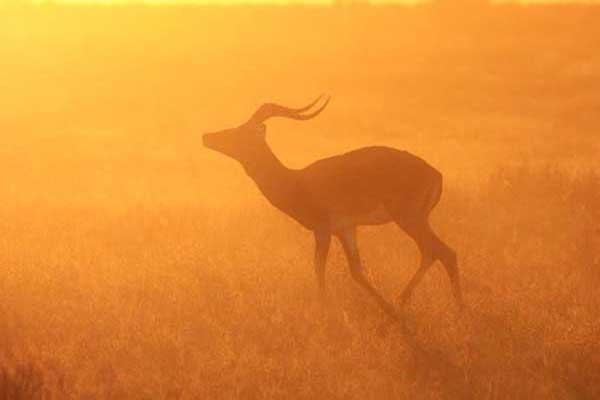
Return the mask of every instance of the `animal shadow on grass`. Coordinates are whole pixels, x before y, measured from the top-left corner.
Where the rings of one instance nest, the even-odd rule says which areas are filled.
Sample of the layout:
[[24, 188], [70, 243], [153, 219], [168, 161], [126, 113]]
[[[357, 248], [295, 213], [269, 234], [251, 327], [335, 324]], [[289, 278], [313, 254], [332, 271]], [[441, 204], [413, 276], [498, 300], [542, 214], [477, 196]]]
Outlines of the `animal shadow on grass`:
[[464, 368], [456, 363], [446, 352], [421, 339], [418, 333], [419, 329], [416, 319], [412, 318], [408, 313], [404, 312], [402, 316], [389, 328], [396, 328], [403, 342], [410, 351], [411, 358], [407, 364], [409, 368], [407, 372], [408, 377], [416, 384], [423, 387], [438, 387], [441, 397], [452, 399], [470, 399], [474, 397], [466, 380]]

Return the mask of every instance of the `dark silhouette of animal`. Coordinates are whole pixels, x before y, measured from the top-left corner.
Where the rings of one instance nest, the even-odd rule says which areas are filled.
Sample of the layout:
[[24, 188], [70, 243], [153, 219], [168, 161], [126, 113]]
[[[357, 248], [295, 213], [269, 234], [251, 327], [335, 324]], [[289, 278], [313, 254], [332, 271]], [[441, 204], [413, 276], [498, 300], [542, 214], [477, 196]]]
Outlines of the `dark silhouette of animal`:
[[356, 228], [361, 225], [374, 225], [394, 222], [416, 242], [421, 256], [420, 266], [400, 296], [403, 305], [407, 301], [429, 267], [437, 260], [441, 261], [447, 271], [458, 306], [463, 306], [455, 251], [440, 239], [431, 228], [428, 219], [431, 211], [439, 202], [442, 191], [442, 174], [420, 158], [407, 152], [387, 147], [366, 147], [343, 154], [319, 160], [302, 169], [288, 169], [273, 153], [266, 140], [266, 119], [280, 117], [298, 120], [308, 120], [317, 116], [327, 106], [329, 99], [315, 111], [309, 112], [322, 98], [318, 98], [308, 106], [294, 109], [271, 103], [263, 104], [242, 126], [203, 135], [204, 146], [238, 160], [271, 204], [314, 233], [315, 245], [314, 265], [321, 294], [325, 292], [325, 266], [332, 235], [336, 236], [341, 242], [349, 264], [351, 276], [374, 298], [388, 315], [397, 320], [394, 307], [380, 295], [364, 276], [356, 240]]

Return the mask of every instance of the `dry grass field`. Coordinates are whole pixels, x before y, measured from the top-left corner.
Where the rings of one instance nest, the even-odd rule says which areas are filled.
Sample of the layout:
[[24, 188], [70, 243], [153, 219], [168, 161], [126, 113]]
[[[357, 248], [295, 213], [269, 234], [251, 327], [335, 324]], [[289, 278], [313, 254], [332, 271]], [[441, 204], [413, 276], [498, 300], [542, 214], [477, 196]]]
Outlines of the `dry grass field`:
[[[600, 9], [589, 6], [518, 7], [500, 6], [455, 11], [446, 7], [225, 7], [221, 8], [151, 7], [47, 7], [0, 10], [0, 355], [0, 399], [592, 399], [600, 397], [600, 139]], [[378, 329], [386, 317], [351, 279], [339, 244], [334, 244], [327, 268], [328, 306], [321, 307], [312, 265], [312, 234], [270, 206], [236, 163], [202, 147], [200, 134], [240, 124], [265, 100], [300, 106], [324, 90], [333, 96], [329, 108], [313, 121], [274, 120], [268, 124], [268, 140], [286, 165], [298, 168], [316, 159], [366, 145], [381, 144], [406, 149], [426, 159], [445, 174], [445, 192], [431, 220], [441, 236], [457, 249], [467, 308], [459, 314], [444, 272], [438, 265], [428, 273], [405, 312], [407, 326]], [[390, 300], [399, 293], [417, 268], [418, 253], [413, 243], [396, 226], [361, 228], [359, 239], [369, 278]]]

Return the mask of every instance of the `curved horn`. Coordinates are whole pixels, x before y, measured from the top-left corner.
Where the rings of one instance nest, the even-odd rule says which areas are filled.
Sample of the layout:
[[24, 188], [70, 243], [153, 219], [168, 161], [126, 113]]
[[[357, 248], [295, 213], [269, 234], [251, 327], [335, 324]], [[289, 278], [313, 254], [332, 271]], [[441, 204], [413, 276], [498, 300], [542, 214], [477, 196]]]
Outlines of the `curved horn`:
[[325, 95], [321, 94], [312, 102], [308, 105], [300, 108], [294, 109], [289, 109], [294, 111], [297, 113], [301, 113], [307, 111], [317, 104], [323, 97]]
[[311, 113], [302, 115], [300, 114], [290, 117], [291, 118], [301, 120], [306, 120], [311, 119], [315, 117], [323, 111], [328, 104], [330, 100], [329, 96], [324, 104], [319, 108]]
[[326, 101], [319, 109], [309, 114], [300, 114], [303, 112], [308, 110], [314, 106], [322, 97], [322, 95], [308, 105], [300, 108], [289, 108], [273, 103], [267, 103], [262, 105], [253, 115], [249, 120], [255, 123], [260, 123], [271, 117], [283, 117], [300, 120], [305, 120], [313, 118], [321, 112], [329, 102], [329, 97]]

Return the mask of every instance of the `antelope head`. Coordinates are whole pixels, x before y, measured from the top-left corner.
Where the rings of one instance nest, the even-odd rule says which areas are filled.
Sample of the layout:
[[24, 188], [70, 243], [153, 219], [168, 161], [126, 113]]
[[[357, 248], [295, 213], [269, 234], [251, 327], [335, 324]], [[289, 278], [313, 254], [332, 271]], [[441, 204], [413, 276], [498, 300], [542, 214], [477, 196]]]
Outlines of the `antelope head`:
[[263, 104], [251, 117], [248, 121], [237, 127], [203, 135], [203, 142], [206, 147], [219, 152], [237, 160], [245, 166], [254, 165], [265, 155], [265, 151], [270, 152], [266, 143], [266, 130], [265, 121], [272, 117], [281, 117], [299, 120], [307, 120], [315, 117], [328, 105], [329, 97], [323, 105], [314, 111], [307, 112], [317, 104], [322, 97], [321, 96], [307, 106], [299, 108], [290, 108], [272, 103]]

